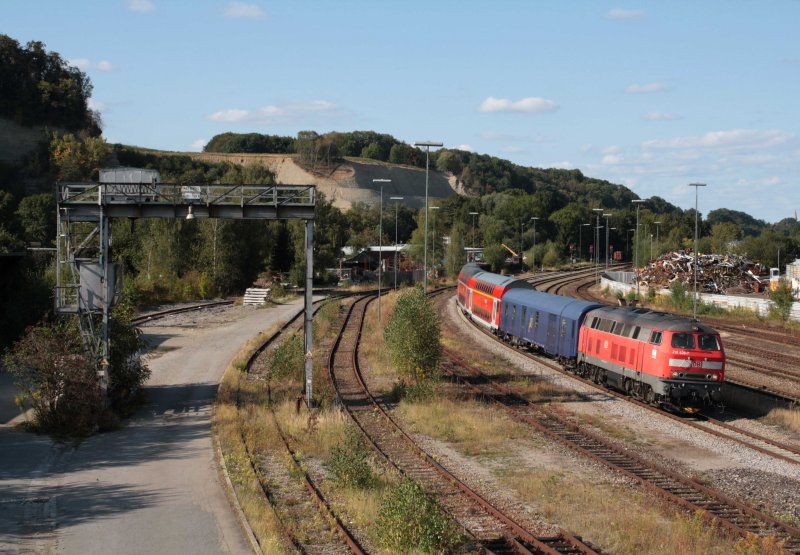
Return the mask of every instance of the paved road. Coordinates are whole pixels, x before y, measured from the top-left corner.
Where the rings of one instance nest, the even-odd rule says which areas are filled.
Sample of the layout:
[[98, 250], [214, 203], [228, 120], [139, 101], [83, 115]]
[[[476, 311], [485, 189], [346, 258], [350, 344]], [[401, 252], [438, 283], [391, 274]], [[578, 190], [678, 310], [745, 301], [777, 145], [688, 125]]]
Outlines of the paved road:
[[250, 553], [250, 548], [227, 501], [217, 470], [211, 438], [211, 415], [218, 382], [226, 365], [246, 341], [274, 323], [285, 321], [303, 306], [299, 302], [268, 309], [238, 307], [202, 316], [184, 316], [171, 322], [157, 323], [143, 329], [157, 347], [148, 364], [154, 373], [148, 385], [148, 404], [119, 431], [95, 436], [77, 445], [53, 443], [47, 438], [0, 427], [0, 553], [130, 554], [151, 553]]

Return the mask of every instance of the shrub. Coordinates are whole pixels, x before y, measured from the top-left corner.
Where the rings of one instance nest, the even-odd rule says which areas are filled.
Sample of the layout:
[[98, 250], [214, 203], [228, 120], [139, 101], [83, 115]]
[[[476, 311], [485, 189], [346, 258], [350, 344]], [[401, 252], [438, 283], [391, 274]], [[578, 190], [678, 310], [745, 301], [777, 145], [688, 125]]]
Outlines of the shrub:
[[770, 317], [784, 321], [788, 321], [794, 300], [791, 285], [785, 281], [781, 280], [778, 288], [770, 293], [770, 299], [773, 303], [770, 307]]
[[669, 302], [673, 307], [682, 310], [690, 310], [692, 307], [693, 296], [689, 294], [685, 285], [677, 280], [671, 284], [670, 288], [671, 294]]
[[131, 323], [134, 313], [133, 304], [125, 302], [113, 309], [110, 327], [110, 334], [113, 339], [110, 344], [109, 369], [109, 387], [108, 394], [111, 401], [117, 408], [121, 408], [131, 400], [150, 376], [151, 372], [139, 354], [146, 347], [141, 337], [141, 331]]
[[300, 334], [294, 333], [288, 340], [280, 342], [269, 357], [268, 367], [270, 370], [272, 378], [278, 379], [290, 376], [294, 373], [298, 375], [303, 372], [304, 364], [304, 342], [303, 338]]
[[395, 308], [384, 331], [385, 341], [395, 368], [405, 378], [413, 383], [436, 377], [440, 358], [440, 324], [436, 313], [421, 288], [412, 288], [399, 294]]
[[331, 451], [327, 466], [331, 473], [334, 481], [339, 485], [352, 488], [365, 489], [369, 487], [376, 481], [369, 463], [370, 452], [361, 434], [351, 426], [346, 432], [344, 440], [336, 444]]
[[93, 362], [86, 357], [79, 332], [74, 322], [62, 322], [54, 324], [42, 324], [29, 328], [21, 339], [15, 343], [5, 360], [6, 364], [16, 377], [17, 384], [30, 401], [34, 410], [35, 426], [42, 431], [63, 435], [87, 435], [96, 430], [102, 411], [102, 400]]
[[424, 552], [449, 552], [458, 544], [460, 539], [454, 523], [447, 516], [436, 501], [432, 498], [417, 484], [406, 478], [390, 490], [380, 510], [377, 521], [377, 536], [382, 544], [392, 550], [399, 551], [420, 550]]

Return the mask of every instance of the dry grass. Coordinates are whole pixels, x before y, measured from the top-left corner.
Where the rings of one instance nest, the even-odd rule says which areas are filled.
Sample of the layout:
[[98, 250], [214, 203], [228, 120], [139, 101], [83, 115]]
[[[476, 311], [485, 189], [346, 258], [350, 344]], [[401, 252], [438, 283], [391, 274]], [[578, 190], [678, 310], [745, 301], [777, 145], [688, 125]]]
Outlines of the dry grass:
[[777, 408], [772, 410], [762, 419], [769, 424], [775, 425], [788, 430], [797, 432], [800, 431], [800, 409], [796, 408], [786, 409]]
[[475, 401], [443, 399], [435, 399], [431, 401], [413, 403], [401, 402], [397, 410], [401, 418], [410, 425], [412, 430], [452, 444], [458, 449], [468, 455], [494, 456], [503, 453], [508, 447], [508, 440], [518, 440], [531, 435], [525, 428], [509, 419], [500, 411]]
[[[364, 340], [360, 347], [360, 352], [370, 363], [369, 375], [384, 378], [393, 378], [397, 376], [384, 341], [383, 330], [395, 309], [398, 293], [391, 291], [381, 295], [380, 312], [380, 323], [378, 317], [378, 300], [372, 302], [365, 316], [363, 332]], [[403, 290], [398, 288], [398, 292]]]
[[695, 554], [771, 553], [769, 542], [733, 540], [720, 537], [700, 515], [689, 517], [683, 514], [666, 514], [644, 495], [606, 483], [594, 483], [577, 476], [559, 471], [539, 469], [522, 469], [516, 464], [514, 470], [501, 478], [504, 487], [518, 492], [523, 499], [532, 504], [547, 518], [568, 529], [579, 531], [586, 538], [603, 547], [604, 551], [620, 554], [686, 555]]
[[[254, 436], [252, 422], [264, 422], [265, 414], [254, 415], [260, 409], [249, 404], [246, 410], [240, 411], [237, 406], [237, 394], [241, 388], [248, 387], [247, 395], [256, 395], [263, 392], [257, 391], [264, 385], [243, 380], [242, 371], [250, 354], [273, 330], [261, 334], [249, 342], [229, 365], [220, 384], [214, 416], [214, 429], [219, 439], [225, 465], [234, 487], [236, 497], [262, 549], [267, 553], [284, 553], [284, 549], [278, 520], [271, 506], [265, 501], [260, 481], [266, 479], [257, 475], [250, 466], [241, 430], [245, 429], [245, 436]], [[266, 438], [258, 443], [269, 443]]]

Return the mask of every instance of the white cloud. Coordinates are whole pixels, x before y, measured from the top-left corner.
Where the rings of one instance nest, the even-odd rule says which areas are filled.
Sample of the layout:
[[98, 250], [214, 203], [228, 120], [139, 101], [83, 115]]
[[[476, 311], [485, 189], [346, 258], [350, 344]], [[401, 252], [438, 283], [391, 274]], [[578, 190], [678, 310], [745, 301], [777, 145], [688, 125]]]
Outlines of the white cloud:
[[615, 154], [608, 154], [603, 156], [601, 160], [601, 164], [606, 165], [616, 165], [622, 162], [622, 156]]
[[103, 60], [95, 63], [85, 58], [77, 58], [75, 59], [68, 59], [66, 63], [83, 71], [95, 70], [107, 72], [110, 71], [114, 71], [119, 68], [108, 60]]
[[620, 8], [613, 8], [607, 13], [607, 17], [611, 19], [620, 20], [632, 20], [641, 19], [645, 17], [646, 13], [644, 10], [632, 10]]
[[702, 148], [721, 149], [766, 148], [781, 145], [793, 138], [793, 134], [782, 130], [775, 129], [767, 130], [745, 129], [736, 129], [734, 130], [709, 132], [700, 136], [679, 137], [671, 139], [660, 139], [646, 141], [642, 143], [643, 148], [660, 149], [689, 149]]
[[479, 108], [481, 112], [512, 112], [535, 113], [553, 112], [559, 109], [557, 104], [551, 100], [545, 99], [538, 97], [528, 97], [515, 101], [507, 99], [499, 99], [490, 96], [484, 100]]
[[207, 143], [207, 139], [196, 139], [196, 140], [192, 142], [189, 148], [189, 151], [196, 152], [201, 152], [204, 147]]
[[658, 92], [662, 92], [670, 90], [666, 84], [660, 83], [650, 83], [642, 85], [636, 84], [631, 85], [626, 88], [626, 92], [632, 94], [644, 94]]
[[502, 150], [507, 153], [511, 154], [515, 154], [527, 152], [528, 151], [524, 148], [519, 146], [509, 145], [510, 146], [505, 146]]
[[610, 154], [617, 154], [621, 152], [621, 148], [617, 145], [611, 145], [604, 148], [603, 147], [602, 153], [607, 155]]
[[652, 121], [669, 121], [681, 119], [681, 116], [673, 113], [665, 112], [649, 112], [642, 115], [642, 119]]
[[210, 120], [219, 122], [232, 123], [269, 123], [293, 121], [312, 114], [333, 114], [337, 108], [334, 103], [322, 100], [302, 102], [293, 102], [280, 105], [269, 105], [254, 111], [238, 109], [229, 109], [216, 112], [208, 116]]
[[130, 11], [141, 12], [149, 12], [155, 10], [155, 6], [151, 0], [128, 0], [128, 8]]
[[107, 107], [105, 103], [97, 101], [90, 97], [87, 103], [87, 107], [91, 110], [101, 113], [105, 112]]
[[460, 150], [470, 152], [475, 152], [475, 150], [471, 145], [467, 144], [461, 144], [454, 147], [453, 148], [457, 150]]
[[250, 4], [242, 2], [230, 2], [224, 12], [226, 16], [236, 18], [261, 18], [264, 14], [263, 10], [256, 4]]

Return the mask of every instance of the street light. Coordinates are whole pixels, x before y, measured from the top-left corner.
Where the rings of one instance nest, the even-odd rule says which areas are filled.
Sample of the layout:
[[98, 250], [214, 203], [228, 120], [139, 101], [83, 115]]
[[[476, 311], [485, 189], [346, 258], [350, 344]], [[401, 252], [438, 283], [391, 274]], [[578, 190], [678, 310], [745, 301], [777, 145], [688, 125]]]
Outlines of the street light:
[[[435, 221], [435, 215], [433, 221], [433, 239], [432, 248], [433, 250], [432, 254], [433, 266], [434, 275], [436, 275], [436, 271], [437, 265], [435, 253], [436, 238]], [[429, 210], [438, 210], [441, 208], [438, 206], [431, 206]]]
[[647, 201], [643, 199], [635, 199], [630, 202], [637, 204], [636, 205], [637, 208], [636, 213], [636, 220], [635, 243], [635, 263], [636, 291], [636, 300], [638, 303], [639, 297], [639, 292], [640, 290], [638, 273], [639, 269], [638, 259], [639, 253], [638, 241], [639, 237], [639, 213], [640, 205]]
[[629, 241], [630, 232], [634, 232], [636, 230], [631, 228], [626, 230], [626, 256], [630, 261]]
[[597, 283], [598, 279], [599, 253], [599, 232], [600, 228], [599, 221], [600, 214], [603, 212], [603, 208], [595, 208], [591, 210], [596, 212], [596, 224], [594, 236], [594, 254], [595, 276], [595, 283]]
[[425, 199], [424, 230], [424, 266], [423, 287], [423, 291], [427, 291], [427, 244], [428, 222], [428, 194], [429, 172], [429, 157], [430, 147], [442, 147], [443, 143], [439, 142], [425, 141], [419, 141], [414, 143], [414, 147], [426, 147], [426, 163], [425, 186]]
[[[608, 252], [610, 253], [611, 251], [610, 245], [608, 243], [609, 243], [608, 234], [607, 236], [607, 244], [606, 247]], [[610, 227], [609, 226], [608, 231], [614, 231], [618, 229], [615, 227]], [[612, 260], [609, 264], [614, 261]], [[607, 269], [608, 271], [608, 267], [607, 265]], [[608, 255], [607, 258], [608, 260]]]
[[589, 226], [591, 226], [591, 223], [587, 223], [585, 224], [580, 224], [579, 229], [579, 241], [578, 258], [578, 262], [582, 261], [582, 227]]
[[[660, 251], [659, 236], [659, 227], [662, 223], [660, 221], [656, 221], [652, 223], [656, 226], [656, 254], [658, 255]], [[652, 252], [651, 254], [651, 260], [653, 257]]]
[[536, 222], [540, 217], [531, 217], [530, 219], [533, 223], [533, 237], [532, 260], [532, 273], [535, 273], [535, 258], [536, 236]]
[[472, 217], [472, 247], [474, 250], [475, 246], [475, 216], [479, 214], [478, 212], [469, 212], [469, 213]]
[[382, 276], [382, 221], [383, 209], [382, 211], [383, 203], [383, 183], [390, 183], [392, 179], [374, 178], [372, 183], [381, 183], [380, 190], [380, 205], [379, 228], [379, 249], [378, 272], [378, 314], [379, 326], [381, 322], [381, 298]]
[[610, 213], [604, 213], [603, 216], [606, 220], [605, 225], [606, 231], [605, 254], [605, 268], [607, 272], [608, 270], [609, 258], [608, 254], [609, 248], [609, 218], [613, 215]]
[[[396, 208], [395, 229], [395, 242], [394, 265], [394, 289], [397, 290], [397, 284], [398, 262], [398, 253], [397, 249], [398, 243], [398, 215], [399, 203], [395, 203]], [[394, 200], [396, 201], [405, 199], [403, 196], [391, 196], [389, 200]]]
[[696, 319], [697, 291], [697, 274], [698, 252], [698, 195], [699, 187], [704, 187], [707, 185], [703, 183], [690, 183], [689, 187], [695, 187], [696, 194], [695, 213], [695, 233], [694, 256], [694, 261], [693, 265], [694, 271], [694, 283], [693, 306], [693, 319]]

